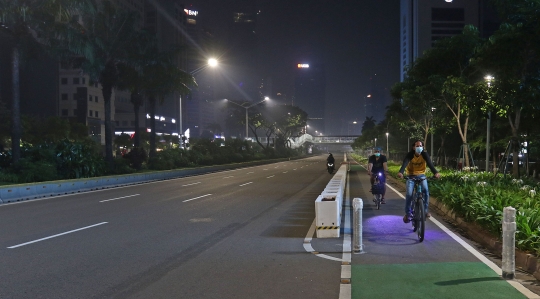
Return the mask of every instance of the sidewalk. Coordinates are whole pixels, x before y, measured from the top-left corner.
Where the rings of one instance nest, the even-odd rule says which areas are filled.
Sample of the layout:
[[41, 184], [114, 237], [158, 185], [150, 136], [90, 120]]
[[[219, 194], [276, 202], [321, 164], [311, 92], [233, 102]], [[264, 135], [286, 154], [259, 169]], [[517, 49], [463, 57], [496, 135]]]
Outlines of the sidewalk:
[[[389, 179], [386, 197], [387, 205], [382, 205], [380, 210], [376, 209], [369, 191], [369, 177], [364, 169], [358, 165], [352, 165], [349, 174], [350, 198], [363, 198], [363, 254], [352, 255], [351, 278], [352, 298], [458, 298], [462, 299], [495, 298], [515, 299], [522, 298], [540, 298], [517, 283], [511, 282], [521, 287], [528, 296], [524, 295], [508, 282], [502, 279], [493, 269], [497, 266], [475, 250], [473, 242], [454, 239], [441, 224], [448, 225], [432, 210], [432, 219], [426, 222], [426, 233], [424, 242], [419, 243], [416, 234], [412, 232], [411, 224], [405, 224], [402, 220], [404, 213], [404, 200], [398, 192], [404, 193], [404, 184]], [[491, 267], [484, 263], [481, 259], [485, 260]]]

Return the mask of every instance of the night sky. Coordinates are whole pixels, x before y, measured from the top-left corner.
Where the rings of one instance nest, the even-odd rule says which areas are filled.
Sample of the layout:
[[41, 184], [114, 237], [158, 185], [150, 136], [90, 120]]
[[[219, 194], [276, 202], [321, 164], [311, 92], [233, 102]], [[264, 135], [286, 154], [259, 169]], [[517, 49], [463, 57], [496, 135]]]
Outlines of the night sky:
[[274, 92], [280, 92], [290, 95], [294, 94], [294, 72], [297, 63], [324, 63], [326, 70], [326, 110], [327, 135], [338, 135], [343, 133], [348, 123], [356, 119], [359, 123], [356, 133], [359, 133], [362, 122], [365, 118], [363, 107], [364, 96], [370, 93], [371, 83], [388, 89], [399, 80], [399, 0], [195, 0], [185, 5], [193, 4], [193, 8], [199, 10], [199, 20], [219, 36], [226, 36], [226, 22], [231, 16], [230, 12], [244, 8], [255, 8], [261, 11], [258, 20], [257, 33], [259, 41], [259, 67], [264, 77], [272, 77]]

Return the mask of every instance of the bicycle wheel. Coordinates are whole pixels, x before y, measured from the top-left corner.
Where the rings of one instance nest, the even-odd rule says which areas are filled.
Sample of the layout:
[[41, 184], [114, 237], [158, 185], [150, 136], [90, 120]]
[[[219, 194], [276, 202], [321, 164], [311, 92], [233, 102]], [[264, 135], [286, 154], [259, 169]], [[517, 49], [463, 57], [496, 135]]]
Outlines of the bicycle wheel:
[[375, 195], [376, 201], [377, 210], [381, 209], [380, 208], [382, 195], [381, 194], [377, 194]]
[[417, 227], [417, 231], [419, 242], [421, 242], [424, 240], [425, 230], [425, 209], [422, 195], [420, 195], [420, 196], [416, 202], [415, 211], [416, 209]]

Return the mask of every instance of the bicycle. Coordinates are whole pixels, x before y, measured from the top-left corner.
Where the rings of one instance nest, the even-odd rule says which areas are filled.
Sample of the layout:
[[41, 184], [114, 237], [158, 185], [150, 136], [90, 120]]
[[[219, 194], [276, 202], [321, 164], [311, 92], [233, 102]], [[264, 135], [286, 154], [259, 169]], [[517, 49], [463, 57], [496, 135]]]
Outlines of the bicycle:
[[413, 202], [412, 203], [413, 208], [412, 213], [412, 218], [411, 220], [413, 228], [413, 232], [417, 232], [419, 242], [422, 242], [424, 240], [425, 232], [425, 223], [426, 215], [424, 201], [424, 193], [422, 189], [422, 181], [426, 180], [426, 178], [420, 178], [417, 177], [413, 178], [408, 178], [409, 180], [413, 180], [414, 182], [412, 198]]
[[372, 177], [374, 177], [374, 183], [372, 186], [371, 193], [373, 194], [374, 198], [375, 199], [373, 199], [379, 211], [382, 200], [382, 196], [384, 192], [385, 185], [384, 184], [383, 176], [382, 172], [377, 174], [372, 174]]

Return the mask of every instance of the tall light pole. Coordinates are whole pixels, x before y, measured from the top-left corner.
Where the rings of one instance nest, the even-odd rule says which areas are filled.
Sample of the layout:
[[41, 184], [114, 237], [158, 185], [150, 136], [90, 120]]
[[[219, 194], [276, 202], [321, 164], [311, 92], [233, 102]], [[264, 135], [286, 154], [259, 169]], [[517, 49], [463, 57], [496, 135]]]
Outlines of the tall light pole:
[[[434, 155], [434, 134], [432, 129], [431, 138], [431, 147], [430, 145], [431, 157], [435, 156]], [[431, 112], [431, 118], [433, 121], [433, 111], [437, 109], [434, 107], [432, 107], [431, 110], [432, 114]]]
[[244, 104], [239, 104], [230, 100], [226, 99], [224, 99], [228, 102], [232, 103], [245, 109], [245, 121], [246, 125], [245, 130], [245, 139], [249, 138], [248, 137], [248, 109], [257, 105], [270, 99], [268, 98], [270, 97], [265, 97], [263, 100], [248, 106], [244, 106]]
[[[486, 172], [490, 171], [489, 170], [489, 161], [490, 141], [490, 136], [491, 116], [491, 111], [488, 111], [487, 124], [486, 144], [486, 159], [485, 163], [486, 167]], [[491, 83], [494, 79], [495, 78], [489, 75], [484, 78], [487, 82], [488, 89], [491, 87]], [[488, 91], [488, 96], [489, 94], [489, 89]]]
[[376, 147], [377, 138], [374, 138], [374, 147]]
[[388, 157], [389, 153], [389, 134], [387, 131], [386, 136], [386, 142], [387, 140], [386, 145], [386, 154]]
[[[193, 76], [208, 67], [213, 67], [211, 68], [217, 67], [218, 63], [217, 59], [213, 58], [209, 58], [206, 64], [196, 69], [189, 72], [190, 75]], [[179, 125], [178, 125], [180, 141], [180, 145], [182, 145], [183, 141], [182, 140], [183, 133], [182, 118], [182, 97], [180, 94], [179, 101]]]

